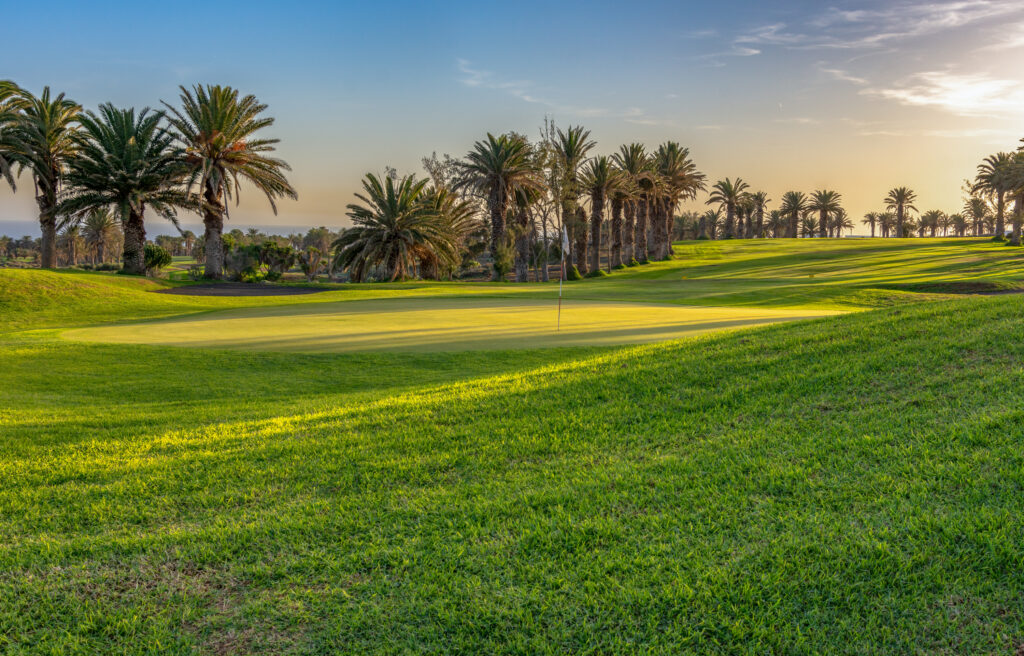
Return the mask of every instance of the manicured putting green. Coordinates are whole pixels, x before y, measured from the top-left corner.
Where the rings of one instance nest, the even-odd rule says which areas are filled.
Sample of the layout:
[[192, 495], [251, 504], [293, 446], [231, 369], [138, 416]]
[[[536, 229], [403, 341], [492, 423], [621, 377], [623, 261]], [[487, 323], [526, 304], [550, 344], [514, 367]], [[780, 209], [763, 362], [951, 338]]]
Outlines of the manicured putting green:
[[434, 298], [357, 301], [233, 309], [150, 322], [90, 327], [64, 331], [64, 337], [81, 341], [306, 352], [397, 351], [446, 351], [640, 343], [692, 336], [719, 330], [831, 315], [833, 311], [719, 307], [696, 307], [641, 303], [574, 301], [563, 304], [560, 330], [556, 331], [556, 300], [488, 298]]

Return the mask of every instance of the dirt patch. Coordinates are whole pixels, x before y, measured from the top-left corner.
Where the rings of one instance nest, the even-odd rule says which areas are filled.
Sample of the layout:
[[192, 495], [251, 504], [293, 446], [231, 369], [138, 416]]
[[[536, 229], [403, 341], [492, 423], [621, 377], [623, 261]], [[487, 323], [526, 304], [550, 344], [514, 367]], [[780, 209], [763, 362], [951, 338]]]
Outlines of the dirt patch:
[[332, 290], [328, 287], [320, 288], [314, 287], [282, 286], [257, 283], [202, 283], [156, 291], [156, 293], [197, 296], [281, 296], [313, 294]]

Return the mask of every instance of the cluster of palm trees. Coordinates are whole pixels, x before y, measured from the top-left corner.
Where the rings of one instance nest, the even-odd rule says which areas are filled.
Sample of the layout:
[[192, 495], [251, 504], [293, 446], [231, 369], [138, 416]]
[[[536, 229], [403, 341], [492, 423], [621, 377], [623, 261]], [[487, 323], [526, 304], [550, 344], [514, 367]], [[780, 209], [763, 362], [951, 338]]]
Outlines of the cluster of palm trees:
[[[561, 233], [566, 234], [568, 278], [601, 274], [607, 270], [670, 257], [675, 210], [683, 200], [692, 199], [705, 187], [705, 176], [696, 169], [687, 149], [674, 142], [666, 142], [650, 153], [639, 143], [624, 145], [611, 156], [590, 156], [595, 144], [586, 129], [574, 125], [563, 131], [546, 122], [540, 141], [534, 142], [519, 134], [486, 135], [462, 160], [448, 160], [447, 165], [430, 167], [430, 180], [416, 180], [415, 176], [365, 176], [359, 202], [347, 206], [355, 227], [346, 231], [334, 244], [337, 267], [348, 269], [356, 281], [382, 268], [391, 280], [413, 275], [428, 277], [449, 274], [458, 266], [468, 245], [483, 234], [494, 280], [500, 280], [513, 270], [517, 281], [527, 282], [531, 262], [539, 279], [548, 280], [547, 263]], [[481, 214], [487, 218], [483, 227], [477, 219]]]
[[297, 198], [284, 173], [289, 165], [271, 156], [277, 140], [259, 136], [274, 121], [264, 114], [266, 107], [252, 95], [242, 96], [231, 87], [211, 86], [180, 87], [180, 106], [163, 103], [165, 111], [122, 109], [103, 103], [96, 112], [86, 110], [61, 94], [53, 95], [47, 87], [38, 97], [8, 81], [0, 81], [0, 174], [15, 191], [18, 177], [26, 171], [32, 179], [42, 236], [40, 251], [41, 267], [50, 268], [57, 266], [58, 232], [87, 222], [99, 212], [111, 212], [121, 226], [124, 272], [145, 274], [146, 210], [176, 223], [178, 210], [198, 212], [204, 219], [205, 275], [214, 278], [222, 276], [224, 251], [221, 237], [230, 199], [237, 199], [241, 181], [247, 181], [265, 194], [275, 212], [277, 198]]

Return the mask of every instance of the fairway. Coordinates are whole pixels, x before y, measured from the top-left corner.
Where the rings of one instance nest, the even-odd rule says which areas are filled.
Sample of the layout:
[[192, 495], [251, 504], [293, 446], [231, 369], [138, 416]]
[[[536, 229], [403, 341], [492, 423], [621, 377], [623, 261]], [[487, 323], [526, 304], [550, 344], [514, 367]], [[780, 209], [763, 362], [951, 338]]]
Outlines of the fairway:
[[304, 352], [401, 351], [445, 351], [605, 345], [651, 342], [693, 336], [715, 331], [831, 315], [829, 310], [700, 307], [639, 303], [574, 301], [563, 304], [560, 328], [556, 330], [557, 300], [482, 298], [405, 298], [233, 309], [152, 322], [79, 328], [63, 332], [65, 338], [82, 341]]

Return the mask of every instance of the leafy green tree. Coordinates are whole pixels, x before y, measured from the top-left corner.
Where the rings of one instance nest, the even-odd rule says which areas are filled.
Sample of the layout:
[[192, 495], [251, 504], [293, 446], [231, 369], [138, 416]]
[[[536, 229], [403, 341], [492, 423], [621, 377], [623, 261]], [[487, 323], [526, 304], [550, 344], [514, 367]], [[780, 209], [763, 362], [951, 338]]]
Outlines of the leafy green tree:
[[8, 118], [3, 137], [5, 160], [16, 165], [19, 173], [28, 170], [32, 174], [42, 236], [40, 256], [42, 268], [56, 268], [56, 238], [58, 227], [57, 206], [60, 189], [68, 162], [74, 157], [78, 142], [75, 138], [81, 107], [61, 94], [53, 97], [48, 86], [37, 98], [23, 89], [11, 89], [7, 82], [4, 93], [8, 96], [8, 103], [17, 103], [17, 113], [12, 117]]
[[298, 266], [306, 278], [307, 282], [315, 282], [323, 267], [323, 255], [320, 249], [313, 246], [309, 246], [303, 251], [298, 252], [297, 257]]
[[495, 136], [489, 133], [486, 141], [478, 141], [459, 165], [461, 177], [455, 188], [470, 190], [485, 199], [491, 224], [490, 249], [493, 265], [492, 280], [504, 279], [498, 263], [507, 259], [506, 244], [506, 217], [516, 189], [536, 189], [542, 186], [542, 178], [531, 155], [529, 143], [523, 138], [512, 135]]
[[118, 109], [109, 104], [100, 105], [99, 114], [87, 112], [78, 116], [82, 129], [75, 134], [77, 155], [70, 160], [66, 176], [67, 192], [59, 207], [61, 214], [77, 215], [112, 206], [119, 216], [124, 232], [123, 271], [139, 275], [145, 274], [144, 246], [146, 240], [144, 219], [147, 208], [176, 224], [176, 208], [195, 209], [195, 204], [181, 186], [186, 174], [180, 150], [174, 146], [173, 136], [161, 126], [163, 114], [145, 108], [136, 115], [135, 109]]
[[270, 156], [279, 140], [256, 136], [263, 130], [273, 125], [274, 118], [263, 115], [267, 107], [250, 94], [240, 98], [237, 89], [215, 85], [195, 85], [191, 91], [181, 86], [180, 109], [164, 103], [170, 112], [168, 118], [178, 141], [184, 149], [184, 160], [188, 167], [188, 187], [198, 187], [205, 232], [205, 277], [218, 278], [222, 276], [224, 251], [222, 237], [228, 202], [233, 198], [238, 203], [242, 181], [247, 181], [265, 194], [273, 211], [277, 213], [277, 198], [297, 199], [297, 194], [283, 173], [292, 170], [285, 161]]
[[916, 193], [907, 187], [898, 187], [890, 190], [884, 201], [887, 208], [895, 212], [896, 218], [896, 238], [902, 238], [906, 236], [905, 225], [907, 221], [907, 211], [917, 211], [917, 208], [913, 204], [916, 200]]
[[144, 269], [147, 274], [151, 274], [170, 265], [173, 259], [170, 253], [162, 247], [155, 244], [145, 244], [144, 249]]

